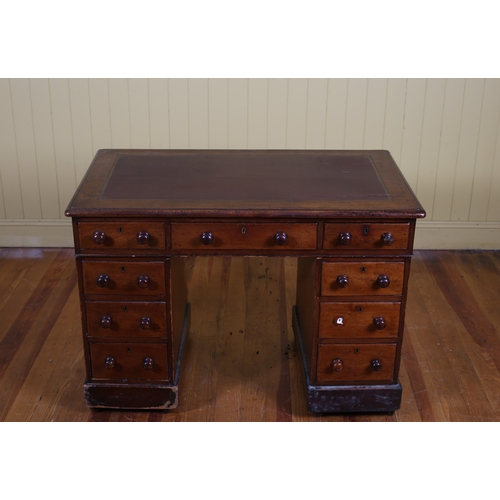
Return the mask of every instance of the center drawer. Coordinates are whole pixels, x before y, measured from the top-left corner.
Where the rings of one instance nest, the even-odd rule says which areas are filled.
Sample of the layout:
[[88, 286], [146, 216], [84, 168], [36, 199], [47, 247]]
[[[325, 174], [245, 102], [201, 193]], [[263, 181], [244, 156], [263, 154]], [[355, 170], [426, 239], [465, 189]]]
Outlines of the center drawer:
[[167, 306], [165, 302], [106, 302], [86, 302], [87, 332], [89, 336], [110, 337], [110, 336], [125, 337], [150, 337], [159, 338], [167, 336], [166, 325], [166, 316]]
[[194, 222], [192, 223], [172, 223], [172, 250], [195, 250], [203, 249], [240, 250], [299, 249], [316, 249], [317, 243], [317, 223], [248, 223]]
[[321, 302], [320, 308], [319, 337], [323, 339], [347, 339], [352, 338], [356, 339], [369, 338], [394, 338], [398, 337], [401, 302]]
[[102, 294], [121, 295], [128, 294], [135, 295], [165, 295], [165, 270], [163, 262], [102, 261], [93, 261], [82, 261], [84, 294]]

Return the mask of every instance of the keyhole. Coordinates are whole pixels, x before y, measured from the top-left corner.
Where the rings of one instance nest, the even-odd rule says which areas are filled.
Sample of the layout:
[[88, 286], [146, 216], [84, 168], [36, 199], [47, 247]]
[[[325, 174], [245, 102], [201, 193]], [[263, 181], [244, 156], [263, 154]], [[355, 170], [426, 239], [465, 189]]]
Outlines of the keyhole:
[[126, 307], [123, 308], [124, 312], [128, 312], [128, 308]]
[[368, 235], [370, 230], [369, 227], [364, 227], [363, 230], [363, 235]]
[[359, 354], [359, 350], [357, 347], [355, 350], [356, 355], [357, 354]]
[[361, 269], [361, 273], [362, 271], [364, 274], [365, 270], [365, 267], [362, 267]]
[[123, 229], [121, 226], [119, 229], [119, 233], [122, 234], [123, 233]]
[[245, 234], [246, 232], [246, 228], [244, 227], [243, 226], [241, 230], [242, 234]]
[[121, 272], [124, 273], [125, 271], [125, 267], [122, 266], [121, 268]]
[[362, 312], [362, 307], [358, 307], [358, 312]]
[[129, 348], [127, 348], [127, 352], [130, 353], [131, 351], [131, 349]]

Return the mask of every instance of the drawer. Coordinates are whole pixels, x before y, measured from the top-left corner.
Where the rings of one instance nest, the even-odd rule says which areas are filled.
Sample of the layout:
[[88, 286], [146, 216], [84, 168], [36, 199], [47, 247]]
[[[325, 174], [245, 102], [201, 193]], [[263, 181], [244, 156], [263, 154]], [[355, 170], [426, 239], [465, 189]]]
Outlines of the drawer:
[[352, 382], [392, 381], [394, 377], [396, 350], [396, 344], [324, 344], [318, 346], [317, 381], [329, 382], [333, 381]]
[[167, 306], [165, 302], [86, 302], [87, 334], [91, 336], [144, 337], [167, 337], [166, 318]]
[[357, 303], [349, 302], [322, 302], [320, 306], [319, 338], [353, 338], [357, 339], [366, 338], [394, 338], [398, 337], [401, 302], [361, 302]]
[[168, 352], [166, 344], [130, 343], [90, 343], [90, 350], [92, 379], [129, 379], [152, 380], [168, 380]]
[[172, 249], [177, 250], [211, 249], [229, 250], [310, 249], [316, 249], [317, 243], [317, 223], [231, 223], [207, 222], [205, 223], [172, 223]]
[[163, 262], [142, 262], [120, 261], [82, 261], [84, 294], [99, 294], [122, 295], [126, 294], [139, 295], [165, 295], [165, 271]]
[[108, 249], [128, 249], [136, 251], [141, 250], [156, 249], [160, 250], [165, 248], [165, 226], [163, 222], [159, 222], [126, 221], [124, 222], [82, 222], [78, 223], [79, 240], [81, 250], [105, 251]]
[[323, 245], [323, 249], [350, 250], [360, 249], [365, 250], [370, 249], [385, 250], [402, 250], [408, 247], [409, 239], [410, 223], [405, 223], [325, 223], [324, 232]]
[[323, 296], [375, 295], [401, 295], [403, 290], [404, 274], [404, 270], [405, 266], [404, 262], [323, 262], [322, 267], [322, 279], [321, 292]]

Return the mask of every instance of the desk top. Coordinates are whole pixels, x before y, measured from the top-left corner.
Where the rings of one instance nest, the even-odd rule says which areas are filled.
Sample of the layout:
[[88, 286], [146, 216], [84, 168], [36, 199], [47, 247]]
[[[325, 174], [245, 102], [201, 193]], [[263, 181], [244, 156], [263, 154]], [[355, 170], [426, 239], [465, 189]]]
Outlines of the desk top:
[[66, 211], [67, 216], [105, 217], [110, 216], [222, 217], [381, 217], [404, 218], [424, 217], [425, 213], [388, 151], [299, 150], [99, 150]]

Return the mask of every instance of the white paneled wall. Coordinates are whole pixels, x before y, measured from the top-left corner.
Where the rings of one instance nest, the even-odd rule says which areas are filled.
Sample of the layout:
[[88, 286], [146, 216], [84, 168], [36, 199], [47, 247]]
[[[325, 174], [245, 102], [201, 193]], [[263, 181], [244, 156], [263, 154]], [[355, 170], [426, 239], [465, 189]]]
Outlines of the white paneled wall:
[[101, 148], [330, 149], [389, 149], [428, 213], [427, 220], [418, 223], [417, 244], [420, 248], [500, 248], [500, 79], [305, 79], [0, 79], [0, 245], [72, 245], [71, 232], [64, 210], [96, 151]]

